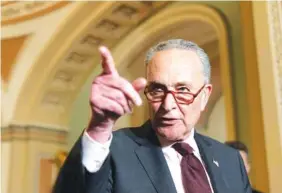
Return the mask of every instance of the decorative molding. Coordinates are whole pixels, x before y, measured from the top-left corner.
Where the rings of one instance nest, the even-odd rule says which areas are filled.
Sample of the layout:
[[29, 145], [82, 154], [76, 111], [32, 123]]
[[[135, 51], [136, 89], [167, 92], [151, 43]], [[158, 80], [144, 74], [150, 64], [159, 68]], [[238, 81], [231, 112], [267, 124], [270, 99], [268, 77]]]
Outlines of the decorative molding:
[[37, 1], [16, 1], [8, 3], [8, 2], [0, 4], [2, 9], [1, 12], [2, 19], [1, 17], [1, 24], [4, 25], [8, 25], [15, 24], [19, 22], [23, 22], [32, 19], [45, 15], [62, 7], [66, 5], [71, 2], [66, 1], [62, 2], [51, 1], [47, 2]]
[[[54, 83], [60, 81], [61, 86], [73, 85], [72, 88], [75, 89], [80, 87], [74, 84], [79, 82], [75, 82], [75, 77], [78, 79], [85, 78], [85, 73], [89, 73], [88, 70], [92, 68], [95, 63], [93, 65], [93, 60], [98, 60], [100, 56], [93, 52], [91, 54], [89, 50], [97, 50], [98, 46], [102, 44], [112, 47], [119, 39], [125, 35], [127, 31], [134, 28], [138, 22], [142, 21], [145, 17], [144, 14], [140, 15], [144, 3], [122, 2], [116, 2], [109, 11], [111, 14], [100, 18], [96, 23], [90, 24], [95, 27], [90, 28], [82, 35], [74, 46], [70, 50], [65, 59], [61, 64], [62, 65], [58, 64], [60, 67], [54, 76], [55, 80], [50, 81]], [[42, 101], [46, 106], [47, 102], [48, 104], [58, 108], [61, 104], [69, 94], [64, 88], [63, 90], [55, 92], [45, 92], [47, 93]], [[159, 3], [155, 4], [152, 4], [147, 11], [147, 17], [157, 9], [153, 6], [158, 6], [168, 4], [166, 3]], [[135, 15], [135, 23], [129, 22], [124, 21], [126, 20], [130, 20]], [[54, 84], [50, 84], [48, 91], [53, 90], [55, 86]], [[76, 69], [69, 73], [70, 65]], [[107, 45], [109, 41], [111, 42], [110, 45]], [[73, 91], [69, 89], [69, 93]]]
[[277, 83], [278, 99], [278, 103], [280, 106], [280, 115], [282, 115], [282, 64], [282, 45], [281, 47], [282, 39], [282, 2], [280, 1], [270, 1], [268, 2], [268, 6], [269, 12], [268, 10], [269, 16], [269, 26], [272, 50], [272, 54], [274, 65]]
[[138, 13], [138, 9], [134, 7], [124, 4], [121, 4], [120, 6], [116, 8], [113, 12], [115, 14], [120, 14], [124, 17], [128, 18], [132, 18], [134, 15]]
[[102, 20], [97, 24], [96, 28], [99, 29], [105, 30], [106, 32], [113, 31], [114, 31], [120, 27], [121, 26], [117, 23], [108, 19], [104, 19]]
[[82, 45], [86, 45], [85, 44], [90, 46], [91, 47], [97, 48], [97, 46], [101, 45], [103, 43], [103, 39], [95, 36], [91, 34], [87, 34], [86, 36], [82, 38], [81, 43]]
[[82, 64], [86, 62], [88, 60], [89, 56], [86, 54], [76, 52], [73, 52], [69, 53], [69, 54], [66, 59], [66, 62], [78, 64]]
[[[25, 97], [19, 97], [18, 107], [13, 121], [32, 123], [34, 122], [47, 123], [64, 126], [68, 124], [68, 119], [71, 109], [71, 105], [84, 82], [97, 66], [100, 59], [98, 52], [98, 46], [102, 44], [112, 49], [121, 39], [125, 37], [142, 22], [170, 2], [155, 2], [149, 7], [140, 2], [81, 2], [69, 17], [48, 46], [44, 49], [36, 62], [27, 82], [22, 88], [20, 95]], [[47, 69], [41, 77], [42, 81], [38, 81], [38, 72], [42, 73], [42, 68]], [[33, 98], [30, 101], [22, 100], [24, 98]], [[31, 90], [36, 91], [37, 95], [32, 94]], [[27, 112], [26, 108], [33, 109]], [[27, 87], [30, 92], [25, 92]]]
[[[267, 3], [268, 7], [269, 23], [270, 39], [272, 58], [274, 69], [274, 79], [276, 82], [275, 86], [276, 86], [277, 99], [277, 103], [279, 107], [277, 109], [278, 117], [282, 117], [282, 2], [280, 1], [268, 1]], [[281, 141], [280, 142], [282, 147], [282, 123], [281, 118], [279, 124], [280, 130], [280, 137]]]
[[57, 93], [53, 91], [50, 91], [46, 93], [42, 101], [43, 104], [51, 104], [57, 106], [59, 106], [63, 99], [64, 98], [60, 97], [60, 93], [58, 91]]
[[[8, 175], [7, 188], [8, 192], [39, 192], [39, 188], [44, 184], [48, 186], [52, 182], [54, 178], [57, 174], [57, 168], [52, 164], [55, 153], [61, 150], [66, 150], [67, 132], [39, 126], [31, 125], [15, 125], [15, 124], [8, 127], [3, 128], [1, 135], [2, 141], [0, 142], [6, 143], [10, 147], [6, 159], [9, 163], [7, 171]], [[43, 159], [48, 167], [41, 171], [40, 163]], [[18, 186], [13, 185], [16, 183]]]
[[154, 3], [153, 1], [142, 1], [140, 2], [149, 7], [152, 7]]
[[10, 126], [2, 128], [1, 136], [2, 140], [3, 141], [7, 141], [20, 140], [29, 141], [31, 140], [56, 143], [61, 144], [66, 144], [67, 140], [67, 136], [68, 132], [64, 130], [53, 129], [39, 126], [27, 125], [10, 125]]
[[74, 78], [71, 73], [66, 71], [67, 70], [59, 70], [61, 71], [57, 71], [55, 75], [54, 80], [62, 81], [62, 82], [66, 83], [70, 83]]
[[11, 4], [18, 3], [15, 1], [1, 1], [1, 7]]

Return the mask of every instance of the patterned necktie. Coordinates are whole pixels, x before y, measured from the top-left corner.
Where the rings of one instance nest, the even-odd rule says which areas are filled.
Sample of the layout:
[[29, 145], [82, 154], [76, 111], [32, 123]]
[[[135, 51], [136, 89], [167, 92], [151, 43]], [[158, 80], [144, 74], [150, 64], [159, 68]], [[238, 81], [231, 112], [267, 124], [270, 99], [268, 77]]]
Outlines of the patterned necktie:
[[181, 165], [182, 181], [184, 187], [185, 193], [210, 193], [212, 192], [209, 184], [208, 179], [203, 166], [200, 161], [193, 153], [193, 148], [189, 145], [186, 143], [177, 143], [172, 146], [178, 153], [180, 153], [183, 157], [181, 161]]

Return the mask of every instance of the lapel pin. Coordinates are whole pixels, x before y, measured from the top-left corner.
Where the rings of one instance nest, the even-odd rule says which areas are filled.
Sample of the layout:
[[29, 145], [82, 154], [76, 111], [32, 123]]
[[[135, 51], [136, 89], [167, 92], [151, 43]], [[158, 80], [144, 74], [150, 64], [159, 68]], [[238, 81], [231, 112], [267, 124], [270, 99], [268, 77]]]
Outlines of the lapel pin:
[[218, 161], [214, 160], [213, 159], [213, 163], [218, 167], [219, 167], [219, 165]]

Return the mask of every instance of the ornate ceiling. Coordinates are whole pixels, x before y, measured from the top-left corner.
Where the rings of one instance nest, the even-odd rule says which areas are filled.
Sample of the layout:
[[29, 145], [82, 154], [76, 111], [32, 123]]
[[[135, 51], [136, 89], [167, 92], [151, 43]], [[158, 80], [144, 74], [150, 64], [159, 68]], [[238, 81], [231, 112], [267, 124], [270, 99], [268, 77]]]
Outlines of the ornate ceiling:
[[5, 2], [1, 2], [1, 24], [5, 26], [6, 25], [13, 25], [20, 22], [24, 22], [28, 20], [35, 19], [33, 18], [44, 16], [49, 13], [58, 9], [68, 4], [70, 2], [62, 2], [52, 1], [48, 2], [36, 1], [9, 1]]
[[[11, 80], [7, 84], [4, 98], [6, 110], [4, 120], [6, 124], [34, 124], [45, 125], [62, 129], [67, 127], [72, 105], [81, 88], [91, 73], [99, 68], [100, 59], [97, 51], [98, 45], [105, 45], [112, 49], [118, 67], [123, 74], [131, 74], [132, 77], [142, 75], [142, 69], [137, 67], [141, 65], [144, 51], [155, 42], [172, 37], [178, 37], [192, 40], [204, 47], [210, 56], [213, 66], [214, 83], [219, 85], [220, 78], [218, 34], [213, 25], [209, 24], [214, 12], [203, 6], [191, 6], [191, 16], [167, 17], [169, 13], [166, 9], [170, 6], [171, 2], [88, 2], [62, 3], [50, 2], [43, 3], [20, 2], [2, 3], [2, 21], [4, 33], [2, 42], [9, 38], [18, 38], [20, 28], [23, 33], [31, 36], [15, 57], [11, 72]], [[221, 86], [215, 88], [211, 104], [211, 109], [221, 92]], [[21, 71], [18, 69], [26, 69], [25, 74], [21, 77], [16, 75]], [[147, 33], [147, 41], [140, 42]], [[150, 21], [157, 24], [148, 28]], [[164, 27], [154, 28], [163, 23]], [[138, 45], [137, 49], [130, 49]], [[176, 8], [174, 13], [178, 13]], [[208, 121], [205, 117], [204, 122]], [[33, 58], [33, 60], [26, 59]]]

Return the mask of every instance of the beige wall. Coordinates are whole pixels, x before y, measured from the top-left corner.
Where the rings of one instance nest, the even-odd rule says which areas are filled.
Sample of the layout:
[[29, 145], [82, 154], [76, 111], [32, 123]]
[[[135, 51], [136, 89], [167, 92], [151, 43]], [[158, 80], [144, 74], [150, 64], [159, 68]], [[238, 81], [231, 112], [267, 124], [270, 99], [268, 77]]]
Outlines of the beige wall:
[[209, 118], [207, 127], [199, 130], [199, 132], [203, 134], [211, 137], [220, 141], [221, 142], [225, 142], [227, 139], [227, 129], [225, 111], [224, 98], [221, 96], [216, 103]]
[[8, 184], [10, 177], [9, 173], [11, 165], [10, 164], [11, 146], [10, 142], [3, 142], [1, 141], [1, 175], [1, 192], [4, 193], [8, 193]]
[[[2, 175], [1, 179], [2, 187], [1, 191], [4, 193], [22, 193], [39, 192], [39, 190], [50, 187], [54, 177], [54, 173], [58, 172], [52, 169], [55, 165], [52, 161], [59, 150], [66, 150], [66, 132], [55, 130], [51, 128], [30, 127], [24, 126], [22, 127], [13, 125], [12, 127], [2, 129], [1, 137], [2, 149], [1, 171]], [[41, 164], [45, 159], [45, 164]], [[48, 192], [41, 192], [39, 193], [50, 193]], [[44, 171], [49, 171], [48, 174]]]
[[[281, 79], [281, 75], [277, 76], [279, 71], [278, 66], [281, 67], [282, 59], [278, 57], [276, 58], [274, 53], [278, 51], [281, 57], [282, 52], [281, 43], [281, 39], [282, 27], [281, 23], [282, 19], [276, 14], [279, 9], [281, 13], [282, 6], [281, 2], [274, 2], [252, 2], [254, 23], [256, 43], [257, 47], [256, 48], [258, 59], [258, 65], [260, 80], [261, 95], [263, 114], [263, 119], [265, 138], [267, 163], [269, 179], [269, 188], [271, 193], [277, 193], [281, 192], [282, 155], [281, 136], [282, 120], [281, 109], [279, 94], [278, 85], [282, 83], [277, 80]], [[279, 28], [273, 34], [272, 32], [274, 25], [280, 26], [280, 31]], [[275, 46], [276, 43], [278, 47]]]

